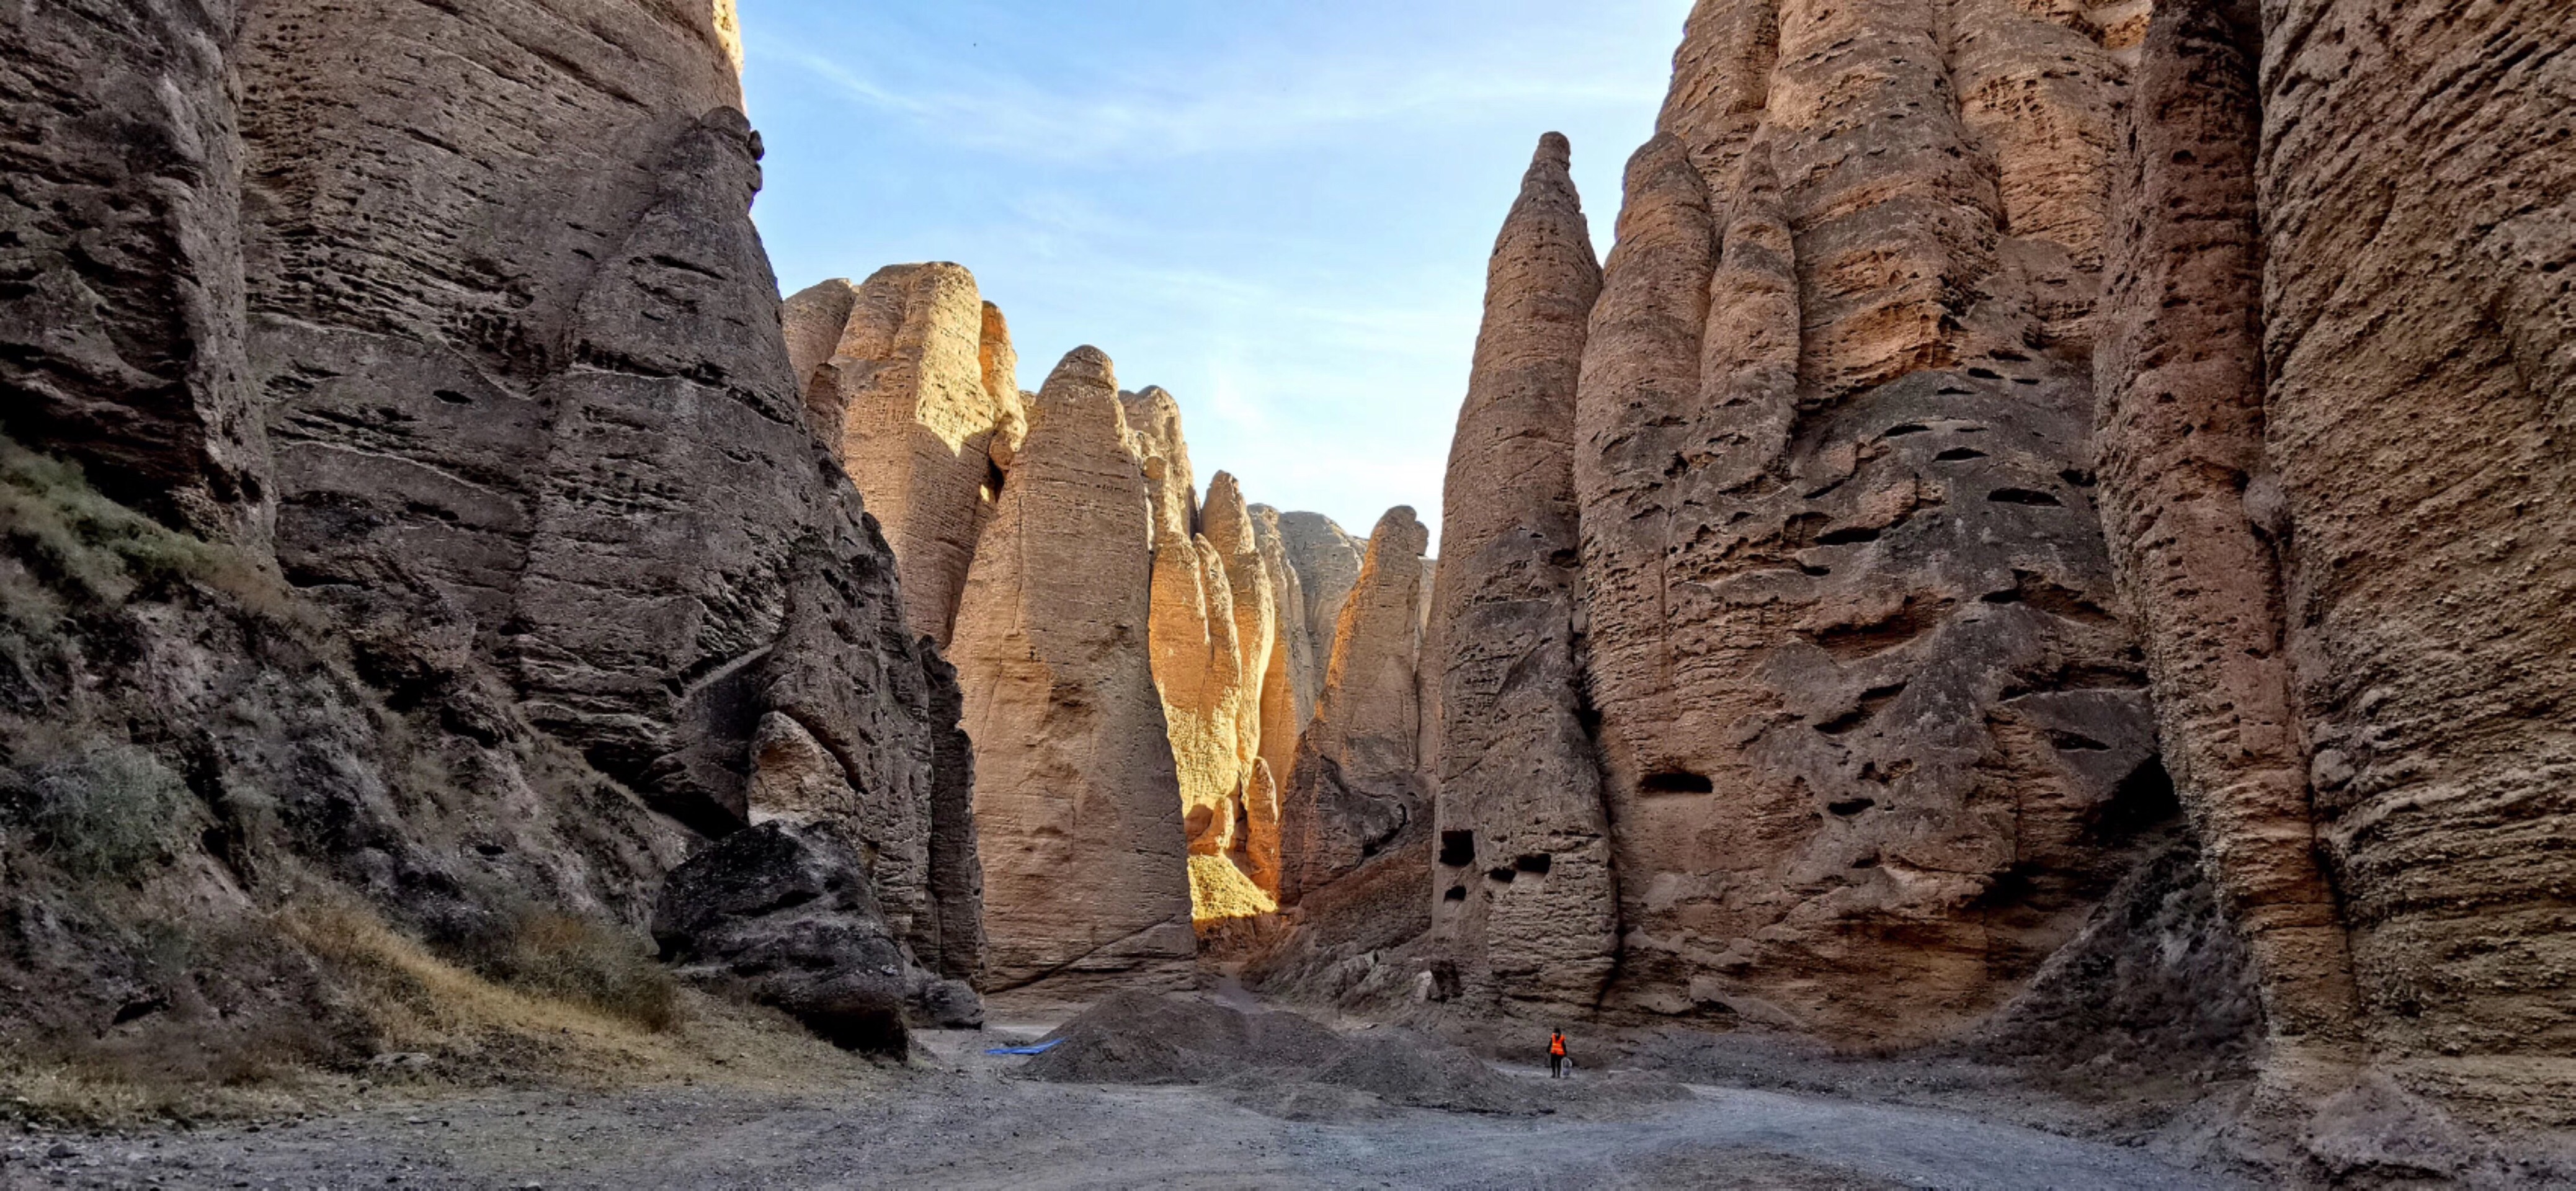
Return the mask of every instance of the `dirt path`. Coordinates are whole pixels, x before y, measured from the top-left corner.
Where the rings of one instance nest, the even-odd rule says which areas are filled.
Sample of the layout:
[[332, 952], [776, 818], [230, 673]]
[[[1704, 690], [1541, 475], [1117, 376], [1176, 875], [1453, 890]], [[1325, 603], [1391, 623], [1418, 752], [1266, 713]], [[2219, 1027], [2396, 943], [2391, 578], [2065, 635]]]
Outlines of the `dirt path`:
[[1404, 1110], [1356, 1124], [1290, 1123], [1237, 1108], [1209, 1089], [1062, 1086], [1002, 1078], [1011, 1061], [979, 1054], [994, 1036], [948, 1035], [932, 1042], [947, 1068], [792, 1096], [689, 1087], [589, 1097], [499, 1092], [423, 1106], [381, 1108], [259, 1130], [224, 1128], [118, 1137], [0, 1136], [0, 1187], [512, 1187], [641, 1189], [695, 1187], [1376, 1187], [2175, 1188], [2225, 1185], [2162, 1165], [2136, 1152], [1949, 1113], [1738, 1089], [1694, 1088], [1695, 1098], [1612, 1120], [1504, 1119]]

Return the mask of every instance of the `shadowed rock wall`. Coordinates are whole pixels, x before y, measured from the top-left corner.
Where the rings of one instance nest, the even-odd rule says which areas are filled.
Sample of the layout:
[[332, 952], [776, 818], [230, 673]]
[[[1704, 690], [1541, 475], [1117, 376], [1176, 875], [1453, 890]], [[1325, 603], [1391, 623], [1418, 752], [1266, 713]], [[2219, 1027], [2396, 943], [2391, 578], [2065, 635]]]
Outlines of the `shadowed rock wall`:
[[[95, 747], [143, 750], [132, 767], [195, 774], [163, 820], [175, 827], [210, 816], [232, 824], [176, 846], [203, 906], [280, 890], [278, 846], [366, 893], [435, 942], [493, 932], [517, 904], [639, 916], [685, 836], [670, 820], [721, 834], [756, 814], [826, 820], [870, 857], [888, 925], [924, 967], [967, 974], [977, 967], [972, 840], [956, 771], [938, 773], [956, 715], [945, 666], [903, 625], [891, 555], [804, 420], [765, 256], [748, 217], [760, 145], [740, 113], [731, 4], [672, 0], [558, 0], [516, 5], [423, 6], [376, 0], [256, 0], [226, 5], [28, 10], [0, 31], [15, 97], [81, 97], [69, 123], [20, 107], [51, 160], [13, 164], [4, 241], [35, 269], [34, 299], [85, 297], [32, 315], [55, 347], [10, 354], [11, 428], [43, 449], [89, 463], [111, 494], [224, 545], [163, 544], [211, 583], [88, 592], [103, 617], [161, 618], [152, 650], [54, 640], [100, 700], [44, 712], [63, 739], [183, 714], [201, 730]], [[256, 801], [291, 798], [293, 824], [243, 814]], [[212, 736], [230, 706], [253, 718]]]
[[2279, 0], [2254, 4], [2161, 4], [2147, 41], [2113, 323], [2100, 360], [2111, 529], [2154, 664], [2168, 753], [2253, 952], [2275, 1046], [2269, 1074], [2291, 1089], [2331, 1087], [2361, 1061], [2478, 1123], [2567, 1129], [2571, 1058], [2560, 846], [2568, 803], [2571, 622], [2561, 612], [2576, 585], [2565, 547], [2576, 528], [2568, 451], [2568, 265], [2576, 262], [2576, 175], [2563, 150], [2576, 17], [2555, 6]]

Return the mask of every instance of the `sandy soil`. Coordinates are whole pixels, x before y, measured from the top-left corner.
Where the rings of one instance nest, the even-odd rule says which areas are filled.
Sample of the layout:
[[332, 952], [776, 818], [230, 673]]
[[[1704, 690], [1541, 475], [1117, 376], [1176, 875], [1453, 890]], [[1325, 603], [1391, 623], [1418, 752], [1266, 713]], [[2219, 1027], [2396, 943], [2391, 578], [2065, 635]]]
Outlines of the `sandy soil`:
[[[1052, 1017], [1001, 1022], [983, 1033], [928, 1033], [910, 1070], [841, 1068], [794, 1089], [697, 1084], [609, 1093], [480, 1091], [287, 1122], [119, 1133], [0, 1132], [0, 1188], [69, 1186], [554, 1188], [815, 1187], [1109, 1188], [1114, 1187], [1346, 1187], [2185, 1188], [2229, 1185], [2165, 1165], [2136, 1149], [2058, 1135], [1963, 1112], [1742, 1086], [1692, 1083], [1690, 1097], [1618, 1113], [1509, 1118], [1390, 1107], [1328, 1121], [1287, 1121], [1238, 1106], [1212, 1086], [1116, 1087], [1046, 1083], [1012, 1077], [1024, 1059], [984, 1055], [984, 1048], [1036, 1037], [1057, 1023]], [[1538, 1067], [1499, 1064], [1505, 1074], [1545, 1084]], [[1581, 1074], [1583, 1080], [1647, 1079], [1611, 1069]]]

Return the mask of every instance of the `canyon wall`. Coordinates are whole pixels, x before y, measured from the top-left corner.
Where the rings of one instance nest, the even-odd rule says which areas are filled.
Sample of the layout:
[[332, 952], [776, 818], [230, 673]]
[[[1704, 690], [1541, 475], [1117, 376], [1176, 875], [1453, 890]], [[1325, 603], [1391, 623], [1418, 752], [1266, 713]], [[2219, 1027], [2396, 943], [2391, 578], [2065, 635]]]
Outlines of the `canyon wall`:
[[[2303, 0], [2061, 4], [1702, 0], [1691, 16], [1658, 133], [1630, 162], [1618, 244], [1597, 277], [1558, 139], [1545, 141], [1494, 252], [1484, 330], [1451, 458], [1448, 521], [1424, 664], [1440, 813], [1423, 993], [1756, 1020], [1839, 1041], [1892, 1042], [1972, 1035], [2017, 1054], [2089, 1054], [2104, 1029], [2258, 1064], [2264, 1105], [2325, 1114], [2301, 1137], [2307, 1172], [2464, 1175], [2463, 1150], [2399, 1154], [2363, 1137], [2356, 1113], [2446, 1111], [2481, 1127], [2567, 1129], [2567, 925], [2558, 911], [2569, 668], [2568, 284], [2576, 179], [2561, 145], [2576, 17], [2530, 5]], [[2147, 983], [2094, 988], [2115, 967]]]
[[2562, 848], [2570, 752], [2570, 567], [2569, 300], [2563, 269], [2576, 255], [2576, 177], [2563, 150], [2576, 17], [2548, 5], [2197, 2], [2160, 4], [2147, 42], [2100, 376], [2108, 522], [2148, 650], [2169, 757], [2261, 978], [2277, 1078], [2295, 1087], [2329, 1086], [2360, 1061], [2480, 1123], [2569, 1128], [2570, 1057]]
[[1704, 0], [1691, 17], [1658, 133], [1630, 162], [1619, 234], [1588, 329], [1574, 411], [1573, 486], [1580, 505], [1587, 664], [1614, 838], [1622, 959], [1613, 1001], [1660, 1012], [1719, 1012], [1847, 1040], [1910, 1041], [1949, 1033], [1989, 1011], [2068, 938], [2130, 861], [2133, 836], [2169, 810], [2134, 646], [2119, 619], [2090, 489], [2090, 313], [2098, 276], [2120, 70], [2088, 21], [2034, 16], [2007, 0], [1952, 5]]
[[[35, 351], [9, 353], [9, 433], [88, 468], [104, 492], [162, 520], [137, 526], [32, 455], [15, 465], [11, 566], [83, 619], [26, 627], [49, 663], [15, 673], [11, 812], [50, 817], [148, 795], [161, 830], [171, 928], [222, 934], [308, 871], [336, 878], [435, 943], [501, 934], [524, 908], [559, 907], [642, 924], [661, 876], [694, 842], [770, 813], [823, 822], [870, 858], [886, 925], [922, 970], [963, 976], [980, 966], [973, 851], [946, 667], [903, 623], [892, 556], [806, 420], [750, 207], [760, 146], [741, 113], [729, 3], [563, 0], [499, 8], [420, 7], [373, 0], [254, 0], [235, 6], [24, 12], [10, 16], [11, 97], [52, 95], [14, 118], [87, 108], [125, 116], [68, 123], [13, 162], [7, 241]], [[39, 983], [101, 988], [44, 1011], [77, 1014], [131, 981], [95, 978], [125, 963], [117, 928], [15, 939], [10, 962]], [[10, 867], [64, 867], [82, 835], [62, 828]], [[143, 540], [189, 566], [126, 581]], [[71, 509], [87, 529], [43, 537]]]

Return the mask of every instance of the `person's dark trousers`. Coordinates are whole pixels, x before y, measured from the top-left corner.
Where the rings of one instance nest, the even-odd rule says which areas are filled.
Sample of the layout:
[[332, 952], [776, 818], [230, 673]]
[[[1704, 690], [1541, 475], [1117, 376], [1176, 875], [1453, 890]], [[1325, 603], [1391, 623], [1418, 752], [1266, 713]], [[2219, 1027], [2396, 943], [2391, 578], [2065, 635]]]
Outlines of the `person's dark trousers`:
[[1551, 1054], [1549, 1058], [1551, 1078], [1561, 1078], [1564, 1061], [1564, 1056]]

